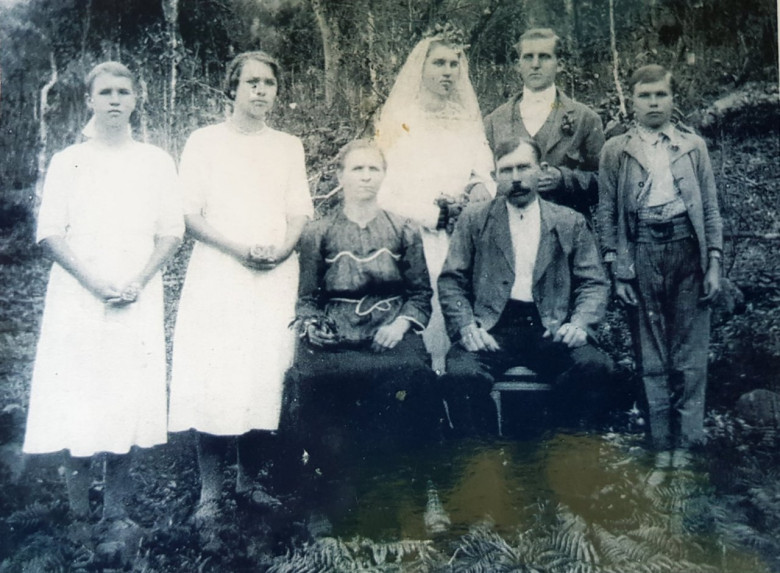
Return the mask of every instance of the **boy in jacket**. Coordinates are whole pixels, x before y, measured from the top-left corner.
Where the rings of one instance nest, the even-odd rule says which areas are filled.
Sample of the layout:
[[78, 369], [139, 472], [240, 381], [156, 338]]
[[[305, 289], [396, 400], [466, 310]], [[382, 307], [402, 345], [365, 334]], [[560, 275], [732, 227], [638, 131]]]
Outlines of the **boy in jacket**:
[[628, 132], [606, 142], [600, 158], [598, 222], [603, 257], [610, 270], [617, 298], [627, 306], [638, 367], [648, 402], [651, 439], [657, 452], [655, 480], [663, 479], [663, 468], [685, 466], [689, 460], [688, 449], [703, 439], [703, 422], [710, 321], [709, 304], [719, 290], [722, 252], [722, 223], [718, 208], [716, 187], [707, 149], [703, 139], [671, 121], [674, 99], [674, 86], [671, 73], [661, 66], [649, 65], [636, 70], [630, 81], [636, 124]]

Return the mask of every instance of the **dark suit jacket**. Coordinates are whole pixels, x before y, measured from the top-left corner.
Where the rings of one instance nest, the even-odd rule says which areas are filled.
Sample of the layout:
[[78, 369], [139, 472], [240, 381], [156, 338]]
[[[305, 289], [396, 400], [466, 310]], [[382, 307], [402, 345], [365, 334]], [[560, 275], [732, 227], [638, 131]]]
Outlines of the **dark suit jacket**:
[[[586, 214], [589, 207], [596, 204], [598, 197], [598, 178], [597, 174], [600, 153], [605, 141], [601, 119], [595, 112], [583, 104], [573, 100], [558, 90], [555, 107], [538, 133], [533, 137], [541, 147], [542, 155], [541, 160], [561, 170], [563, 180], [561, 186], [555, 191], [545, 194], [546, 199], [571, 207]], [[497, 108], [484, 119], [486, 135], [492, 151], [499, 143], [509, 140], [516, 140], [521, 136], [532, 138], [526, 130], [519, 111], [519, 103], [522, 93]]]
[[[492, 201], [469, 206], [461, 215], [455, 227], [446, 261], [438, 282], [439, 299], [450, 337], [457, 341], [461, 328], [475, 321], [489, 331], [495, 326], [509, 299], [514, 280], [514, 255], [509, 227], [508, 211], [505, 198], [498, 197]], [[568, 208], [540, 199], [541, 229], [540, 242], [533, 274], [533, 298], [544, 326], [553, 333], [566, 321], [584, 328], [594, 337], [594, 329], [604, 316], [610, 287], [598, 253], [595, 239], [582, 215]]]

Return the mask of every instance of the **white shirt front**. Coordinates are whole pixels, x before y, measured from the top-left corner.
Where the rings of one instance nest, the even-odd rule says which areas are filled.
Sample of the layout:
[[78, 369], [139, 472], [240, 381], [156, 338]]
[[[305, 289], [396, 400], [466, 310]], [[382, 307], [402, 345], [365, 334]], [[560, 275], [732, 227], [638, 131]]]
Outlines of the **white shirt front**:
[[510, 299], [526, 302], [533, 302], [532, 288], [533, 284], [533, 273], [540, 240], [541, 226], [539, 200], [538, 198], [524, 208], [518, 208], [507, 202], [509, 226], [514, 255], [515, 271], [514, 282], [510, 294]]
[[555, 84], [541, 91], [537, 92], [532, 91], [526, 87], [523, 88], [523, 93], [522, 98], [519, 103], [520, 114], [527, 132], [532, 136], [536, 135], [543, 125], [553, 109], [557, 94]]
[[637, 130], [640, 139], [649, 162], [648, 171], [648, 177], [645, 182], [644, 193], [640, 200], [640, 219], [659, 217], [665, 219], [686, 212], [685, 204], [675, 185], [671, 169], [670, 154], [670, 147], [678, 145], [676, 132], [673, 126], [669, 124], [658, 130], [651, 130], [640, 125]]

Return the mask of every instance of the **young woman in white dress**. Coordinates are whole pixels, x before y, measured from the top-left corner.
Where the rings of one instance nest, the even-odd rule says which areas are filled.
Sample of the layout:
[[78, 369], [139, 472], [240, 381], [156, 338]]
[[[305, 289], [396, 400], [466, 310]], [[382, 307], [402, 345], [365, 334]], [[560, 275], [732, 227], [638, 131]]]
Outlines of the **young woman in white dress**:
[[85, 129], [86, 140], [54, 155], [46, 175], [36, 237], [48, 255], [53, 259], [33, 377], [24, 451], [37, 454], [65, 450], [66, 481], [71, 511], [78, 519], [89, 515], [90, 458], [95, 454], [106, 451], [103, 519], [126, 519], [125, 501], [130, 492], [129, 452], [133, 446], [149, 447], [166, 442], [166, 380], [163, 291], [160, 269], [179, 246], [184, 229], [181, 208], [175, 191], [176, 173], [172, 158], [159, 148], [133, 140], [128, 122], [136, 106], [136, 82], [128, 69], [118, 62], [105, 62], [95, 67], [87, 76], [87, 104], [94, 115]]
[[447, 208], [438, 205], [449, 200], [459, 204], [487, 200], [496, 194], [492, 178], [493, 160], [485, 135], [477, 99], [468, 74], [468, 63], [462, 46], [453, 31], [448, 27], [439, 33], [421, 40], [412, 50], [398, 76], [381, 113], [376, 132], [377, 141], [385, 153], [389, 167], [378, 199], [383, 208], [410, 218], [420, 225], [427, 265], [434, 293], [433, 313], [424, 337], [434, 370], [443, 374], [445, 358], [449, 343], [438, 301], [436, 285], [449, 246]]
[[181, 156], [180, 177], [188, 232], [196, 239], [182, 293], [175, 330], [169, 420], [170, 431], [197, 430], [202, 495], [194, 518], [204, 524], [218, 515], [222, 481], [222, 469], [230, 451], [237, 445], [238, 469], [236, 489], [258, 503], [269, 500], [253, 480], [259, 469], [260, 457], [268, 448], [268, 433], [278, 428], [284, 373], [291, 363], [294, 350], [294, 334], [288, 326], [294, 319], [299, 267], [294, 249], [304, 226], [313, 213], [305, 169], [303, 145], [298, 138], [271, 128], [265, 120], [275, 101], [279, 83], [279, 67], [275, 60], [263, 52], [247, 52], [236, 57], [227, 69], [225, 90], [233, 105], [227, 121], [197, 130], [190, 137]]

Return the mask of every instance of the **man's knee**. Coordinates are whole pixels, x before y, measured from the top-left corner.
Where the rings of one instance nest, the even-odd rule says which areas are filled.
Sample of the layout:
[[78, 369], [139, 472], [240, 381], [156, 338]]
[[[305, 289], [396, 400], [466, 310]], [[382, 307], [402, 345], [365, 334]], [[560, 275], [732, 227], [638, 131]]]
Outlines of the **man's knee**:
[[582, 376], [607, 379], [614, 375], [615, 367], [613, 361], [602, 351], [594, 346], [587, 344], [587, 345], [571, 350], [571, 356], [573, 363], [572, 369]]

